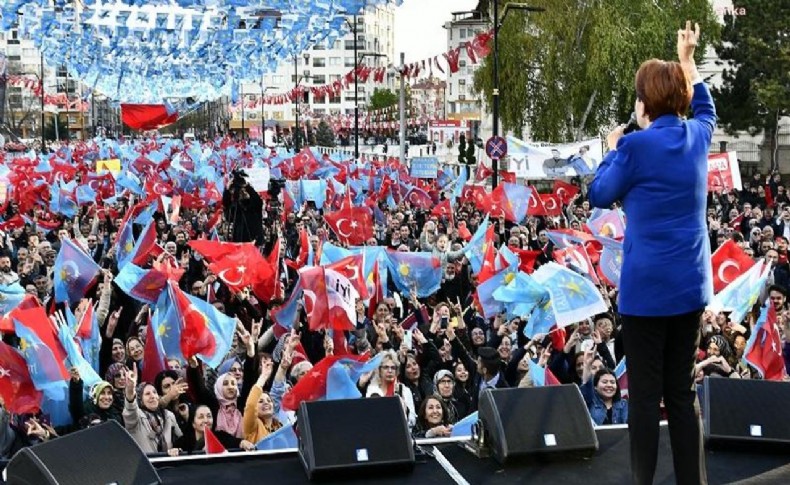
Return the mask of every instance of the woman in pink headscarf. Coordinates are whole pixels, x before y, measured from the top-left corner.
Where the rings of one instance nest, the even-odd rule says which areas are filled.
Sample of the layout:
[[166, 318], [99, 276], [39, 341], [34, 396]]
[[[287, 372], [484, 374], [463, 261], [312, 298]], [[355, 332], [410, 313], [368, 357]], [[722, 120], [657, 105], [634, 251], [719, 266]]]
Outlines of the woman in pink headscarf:
[[206, 387], [197, 363], [191, 363], [187, 371], [190, 384], [197, 392], [198, 402], [208, 406], [215, 417], [213, 432], [226, 449], [241, 448], [247, 450], [255, 449], [255, 445], [243, 439], [242, 426], [242, 413], [239, 408], [240, 391], [237, 379], [232, 373], [228, 372], [220, 375], [215, 382], [213, 392]]

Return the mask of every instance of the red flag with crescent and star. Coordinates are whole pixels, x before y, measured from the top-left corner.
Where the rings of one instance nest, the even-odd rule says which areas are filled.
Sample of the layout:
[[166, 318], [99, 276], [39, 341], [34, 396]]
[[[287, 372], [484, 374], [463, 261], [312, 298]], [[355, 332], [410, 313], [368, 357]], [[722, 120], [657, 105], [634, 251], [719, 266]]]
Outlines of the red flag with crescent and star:
[[333, 212], [329, 212], [325, 214], [325, 220], [338, 237], [341, 242], [345, 244], [358, 245], [363, 245], [366, 241], [374, 236], [373, 227], [374, 227], [373, 218], [370, 209], [366, 207], [350, 207], [344, 206], [341, 210]]
[[711, 258], [713, 273], [713, 279], [714, 291], [717, 293], [722, 290], [739, 276], [744, 273], [755, 264], [754, 260], [746, 254], [733, 239], [729, 239], [714, 252]]
[[562, 204], [566, 205], [570, 204], [573, 199], [580, 191], [579, 187], [573, 184], [572, 184], [559, 179], [555, 180], [552, 192], [560, 200]]

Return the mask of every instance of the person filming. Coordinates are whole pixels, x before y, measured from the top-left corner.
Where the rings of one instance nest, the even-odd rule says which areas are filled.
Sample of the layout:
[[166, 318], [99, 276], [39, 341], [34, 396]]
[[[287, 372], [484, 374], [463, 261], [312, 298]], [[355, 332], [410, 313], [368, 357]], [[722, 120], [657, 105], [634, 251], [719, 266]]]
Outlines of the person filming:
[[246, 180], [246, 175], [243, 171], [237, 170], [232, 172], [232, 180], [230, 186], [223, 192], [223, 205], [225, 212], [225, 220], [230, 222], [232, 226], [228, 239], [234, 242], [253, 242], [260, 246], [263, 242], [263, 235], [262, 214], [263, 202], [260, 196]]
[[[619, 306], [623, 322], [623, 336], [629, 376], [629, 426], [632, 480], [638, 484], [652, 484], [655, 473], [659, 440], [659, 406], [663, 395], [668, 417], [675, 475], [678, 484], [698, 484], [707, 482], [700, 422], [694, 387], [695, 356], [700, 340], [700, 316], [713, 295], [710, 245], [706, 224], [707, 158], [716, 121], [715, 107], [708, 88], [699, 75], [693, 57], [700, 35], [699, 26], [689, 23], [677, 33], [678, 62], [650, 59], [641, 65], [635, 76], [636, 95], [635, 112], [639, 130], [624, 135], [625, 126], [618, 127], [608, 135], [607, 142], [610, 150], [597, 170], [589, 191], [591, 206], [608, 209], [615, 201], [622, 201], [628, 220], [624, 241]], [[690, 106], [694, 118], [684, 119]]]

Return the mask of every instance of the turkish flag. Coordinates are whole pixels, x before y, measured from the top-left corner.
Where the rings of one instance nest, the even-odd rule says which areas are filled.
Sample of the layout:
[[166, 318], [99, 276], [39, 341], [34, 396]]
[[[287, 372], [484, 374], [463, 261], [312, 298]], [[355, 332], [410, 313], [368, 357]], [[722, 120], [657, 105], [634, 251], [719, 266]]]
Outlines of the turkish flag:
[[531, 189], [530, 193], [530, 197], [527, 211], [528, 215], [541, 216], [545, 216], [547, 215], [545, 207], [541, 196], [535, 187], [528, 187]]
[[433, 208], [431, 212], [432, 216], [440, 217], [447, 216], [451, 222], [452, 220], [452, 207], [449, 199], [446, 199], [440, 203]]
[[486, 191], [484, 186], [479, 185], [466, 185], [463, 189], [461, 199], [463, 203], [469, 201], [474, 203], [478, 208], [486, 195]]
[[326, 268], [334, 270], [346, 277], [349, 281], [358, 291], [361, 299], [365, 300], [369, 298], [367, 285], [364, 273], [364, 255], [361, 253], [346, 257], [326, 266]]
[[554, 183], [553, 190], [553, 194], [560, 200], [563, 205], [568, 205], [572, 200], [580, 191], [579, 187], [564, 181], [557, 179]]
[[157, 129], [174, 123], [178, 120], [179, 116], [178, 112], [170, 112], [164, 104], [121, 104], [121, 112], [122, 122], [134, 130], [148, 130]]
[[32, 381], [27, 363], [25, 359], [18, 350], [0, 341], [0, 396], [4, 401], [4, 406], [9, 412], [17, 414], [38, 413], [43, 395], [41, 391], [37, 390]]
[[786, 370], [782, 353], [782, 344], [780, 330], [774, 305], [768, 301], [767, 308], [763, 308], [762, 313], [753, 330], [754, 333], [747, 343], [744, 353], [745, 360], [759, 370], [765, 380], [782, 381], [786, 375]]
[[294, 387], [283, 396], [282, 403], [283, 408], [289, 410], [296, 410], [303, 401], [311, 402], [322, 398], [326, 395], [327, 375], [330, 368], [340, 359], [352, 359], [359, 362], [366, 362], [369, 358], [369, 354], [362, 355], [334, 355], [328, 356], [320, 361], [306, 374], [300, 379]]
[[724, 243], [713, 253], [711, 260], [713, 269], [713, 277], [714, 291], [718, 293], [739, 276], [745, 272], [755, 264], [754, 260], [745, 253], [731, 238]]
[[347, 207], [347, 206], [338, 211], [325, 213], [325, 220], [330, 227], [337, 235], [341, 242], [353, 245], [363, 245], [366, 241], [374, 236], [373, 227], [374, 227], [373, 218], [370, 209], [366, 207]]
[[513, 172], [503, 171], [499, 171], [499, 175], [502, 181], [502, 182], [515, 183], [516, 183], [516, 174]]
[[589, 277], [595, 284], [599, 284], [595, 269], [586, 251], [585, 246], [577, 244], [568, 247], [555, 250], [553, 254], [556, 261], [562, 265], [572, 270], [583, 274]]
[[209, 265], [209, 270], [214, 274], [229, 288], [234, 291], [241, 291], [247, 286], [266, 281], [274, 276], [274, 272], [271, 266], [263, 257], [255, 246], [251, 243], [246, 243], [236, 252], [227, 255]]
[[519, 270], [529, 274], [533, 273], [536, 260], [542, 253], [542, 251], [536, 250], [523, 250], [515, 248], [510, 248], [519, 258]]
[[558, 197], [554, 194], [539, 194], [542, 203], [545, 211], [545, 215], [550, 216], [560, 216], [562, 213], [561, 207], [561, 203]]
[[210, 427], [205, 427], [204, 432], [205, 448], [206, 454], [221, 454], [228, 452], [216, 436], [211, 430]]

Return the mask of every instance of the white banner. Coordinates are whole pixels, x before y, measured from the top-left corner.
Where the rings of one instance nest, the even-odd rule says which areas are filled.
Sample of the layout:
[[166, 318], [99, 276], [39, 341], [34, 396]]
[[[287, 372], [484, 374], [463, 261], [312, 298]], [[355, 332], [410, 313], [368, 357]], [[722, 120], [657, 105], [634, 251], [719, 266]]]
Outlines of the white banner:
[[602, 145], [601, 140], [597, 138], [570, 144], [555, 145], [544, 143], [530, 143], [508, 136], [508, 163], [509, 171], [515, 173], [517, 177], [527, 179], [550, 179], [576, 176], [593, 175], [603, 157]]
[[245, 170], [248, 175], [247, 182], [258, 192], [268, 191], [269, 187], [270, 174], [270, 170], [268, 166], [262, 166], [264, 167], [249, 168]]

